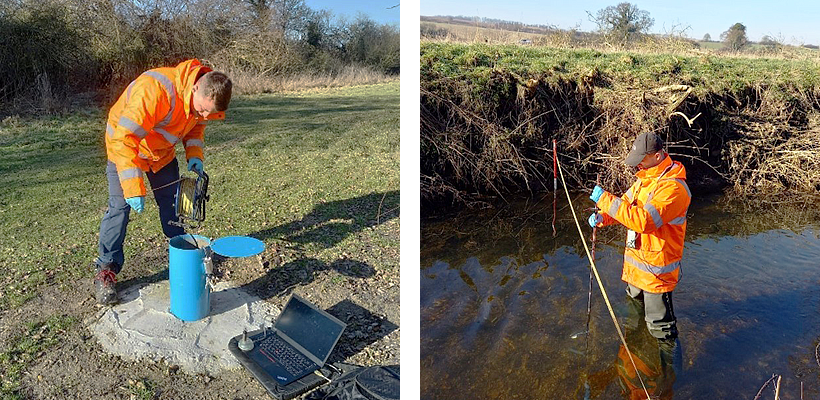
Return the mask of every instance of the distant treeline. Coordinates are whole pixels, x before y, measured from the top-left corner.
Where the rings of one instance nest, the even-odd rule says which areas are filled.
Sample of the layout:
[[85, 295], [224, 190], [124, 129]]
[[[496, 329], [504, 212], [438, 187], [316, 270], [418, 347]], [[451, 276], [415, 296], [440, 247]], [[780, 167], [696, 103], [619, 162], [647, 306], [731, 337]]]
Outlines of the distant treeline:
[[[616, 22], [618, 15], [609, 13], [602, 16], [600, 22], [604, 25], [610, 23], [615, 24], [604, 29], [591, 30], [587, 33], [576, 28], [562, 29], [554, 25], [540, 24], [526, 24], [521, 22], [474, 16], [420, 16], [421, 40], [446, 39], [459, 42], [465, 42], [464, 28], [469, 27], [538, 35], [554, 36], [552, 40], [534, 37], [529, 38], [533, 43], [563, 47], [595, 47], [611, 48], [615, 45], [621, 49], [633, 49], [640, 47], [648, 41], [671, 40], [677, 42], [676, 46], [686, 41], [693, 47], [700, 47], [704, 44], [723, 44], [723, 48], [712, 46], [705, 47], [725, 53], [739, 53], [763, 55], [782, 52], [784, 48], [801, 48], [816, 50], [820, 47], [812, 44], [803, 44], [796, 46], [786, 44], [784, 39], [765, 35], [757, 42], [749, 39], [746, 35], [746, 28], [742, 23], [735, 24], [723, 34], [719, 41], [713, 40], [708, 33], [700, 40], [687, 37], [684, 30], [677, 30], [674, 26], [670, 32], [661, 34], [648, 33], [648, 25], [642, 31], [633, 26], [622, 24], [629, 33], [628, 35], [615, 35], [629, 40], [621, 41], [613, 40], [612, 33], [605, 30], [622, 29]], [[467, 41], [475, 41], [480, 35], [472, 34]], [[484, 40], [487, 44], [494, 40]]]
[[379, 24], [363, 14], [350, 21], [336, 18], [328, 11], [311, 9], [300, 0], [7, 0], [0, 3], [0, 103], [10, 103], [22, 98], [53, 98], [81, 92], [93, 92], [110, 101], [132, 79], [146, 69], [174, 64], [188, 58], [200, 58], [219, 69], [249, 77], [264, 78], [315, 74], [326, 76], [340, 73], [355, 66], [387, 74], [399, 74], [399, 26]]
[[462, 25], [471, 25], [484, 28], [505, 30], [532, 33], [541, 34], [545, 34], [558, 31], [559, 29], [552, 25], [532, 24], [526, 24], [521, 22], [481, 17], [455, 16], [421, 16], [420, 20], [423, 22], [435, 22]]

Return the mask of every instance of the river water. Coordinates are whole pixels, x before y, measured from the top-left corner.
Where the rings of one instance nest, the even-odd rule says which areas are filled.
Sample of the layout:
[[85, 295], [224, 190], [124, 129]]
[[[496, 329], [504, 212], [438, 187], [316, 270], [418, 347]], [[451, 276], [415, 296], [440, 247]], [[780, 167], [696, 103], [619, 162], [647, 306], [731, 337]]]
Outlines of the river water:
[[[597, 284], [593, 283], [589, 331], [586, 335], [590, 265], [565, 197], [558, 199], [555, 238], [552, 227], [552, 197], [545, 199], [516, 201], [503, 208], [469, 212], [421, 221], [421, 393], [423, 399], [608, 399], [646, 398], [616, 331]], [[653, 398], [678, 399], [754, 399], [761, 387], [775, 374], [782, 375], [780, 399], [818, 398], [820, 394], [820, 368], [815, 353], [820, 331], [820, 223], [813, 207], [781, 205], [755, 209], [714, 196], [696, 196], [690, 207], [681, 281], [672, 295], [680, 333], [681, 364], [667, 361], [623, 290], [625, 285], [620, 279], [625, 228], [616, 226], [599, 229], [595, 263], [643, 380]], [[591, 202], [582, 195], [572, 201], [588, 240], [592, 230], [585, 222]], [[762, 392], [760, 399], [774, 399], [773, 383]]]

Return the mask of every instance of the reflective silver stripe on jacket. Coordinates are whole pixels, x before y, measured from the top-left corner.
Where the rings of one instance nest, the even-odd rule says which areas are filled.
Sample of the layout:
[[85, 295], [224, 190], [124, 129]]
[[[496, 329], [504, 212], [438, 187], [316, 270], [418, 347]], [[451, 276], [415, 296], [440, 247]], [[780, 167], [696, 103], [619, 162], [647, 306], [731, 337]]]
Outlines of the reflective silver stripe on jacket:
[[[655, 224], [656, 228], [660, 228], [663, 224], [660, 214], [656, 208], [650, 203], [652, 198], [654, 195], [654, 190], [648, 194], [646, 202], [644, 209], [649, 212], [652, 217]], [[683, 225], [686, 220], [686, 215], [688, 212], [688, 207], [685, 211], [683, 216], [674, 219], [668, 222], [671, 225]], [[664, 180], [675, 181], [681, 184], [685, 189], [690, 200], [692, 196], [687, 184], [684, 180], [677, 178], [670, 178], [668, 179], [662, 179]]]
[[138, 152], [138, 155], [139, 157], [147, 160], [151, 158], [150, 157], [140, 152], [139, 154]]
[[689, 188], [687, 184], [684, 180], [676, 178], [674, 179], [669, 179], [672, 180], [676, 181], [679, 183], [684, 187], [690, 199], [692, 198], [692, 196]]
[[172, 144], [175, 144], [179, 139], [178, 137], [163, 129], [162, 128], [154, 127], [154, 131], [155, 131], [161, 134], [165, 139], [167, 141]]
[[653, 265], [637, 260], [628, 254], [624, 254], [624, 260], [641, 270], [649, 273], [656, 274], [669, 273], [674, 271], [679, 268], [681, 263], [680, 261], [676, 261], [670, 264], [663, 266], [657, 266]]
[[659, 212], [651, 203], [647, 202], [644, 206], [644, 210], [646, 210], [650, 215], [656, 228], [660, 228], [663, 224], [660, 213]]
[[634, 185], [632, 188], [631, 186], [627, 192], [626, 191], [626, 196], [631, 204], [632, 203], [633, 203], [635, 199], [634, 198], [633, 189]]
[[621, 198], [614, 197], [612, 202], [608, 211], [608, 213], [611, 217], [615, 217], [617, 214], [618, 209], [619, 209], [623, 202]]
[[106, 132], [109, 137], [113, 137], [114, 133], [114, 128], [109, 124], [111, 123], [107, 123], [106, 126]]
[[142, 176], [142, 170], [139, 168], [129, 168], [118, 173], [120, 180], [124, 180], [134, 178], [138, 178]]
[[157, 126], [165, 126], [169, 124], [173, 115], [175, 109], [176, 103], [176, 93], [175, 88], [171, 80], [167, 77], [158, 72], [154, 71], [148, 71], [144, 73], [144, 74], [153, 78], [160, 82], [164, 87], [170, 104], [170, 108], [168, 113], [164, 119], [157, 123]]
[[198, 139], [192, 139], [184, 141], [184, 145], [186, 148], [191, 147], [198, 147], [202, 148], [204, 145], [203, 141]]
[[141, 139], [147, 137], [147, 132], [138, 124], [125, 116], [121, 116], [118, 122], [118, 125], [123, 127], [135, 134]]
[[[688, 213], [688, 207], [682, 216], [676, 218], [668, 222], [671, 225], [682, 225], [687, 222], [686, 216]], [[691, 201], [692, 196], [689, 188], [685, 180], [677, 178], [667, 179], [678, 182], [686, 191]]]
[[685, 214], [684, 216], [678, 217], [668, 222], [670, 223], [667, 224], [672, 225], [683, 225], [686, 221], [686, 219]]

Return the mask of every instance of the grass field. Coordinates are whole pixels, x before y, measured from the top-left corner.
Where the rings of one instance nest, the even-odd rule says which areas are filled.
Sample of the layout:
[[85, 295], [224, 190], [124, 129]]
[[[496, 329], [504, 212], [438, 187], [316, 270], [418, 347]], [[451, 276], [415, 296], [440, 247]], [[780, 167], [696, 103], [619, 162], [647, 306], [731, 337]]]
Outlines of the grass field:
[[[339, 259], [351, 258], [386, 273], [399, 275], [399, 82], [285, 94], [234, 97], [226, 122], [212, 123], [206, 130], [205, 169], [211, 177], [206, 219], [198, 233], [214, 238], [231, 235], [251, 235], [270, 245], [298, 246], [300, 257], [329, 265]], [[61, 310], [46, 310], [26, 321], [9, 321], [8, 311], [23, 306], [48, 287], [91, 295], [91, 264], [97, 253], [98, 228], [107, 203], [103, 133], [106, 109], [88, 109], [65, 116], [42, 118], [9, 117], [0, 123], [0, 237], [0, 371], [3, 376], [0, 397], [12, 395], [19, 384], [20, 369], [43, 347], [26, 343], [29, 332], [58, 317], [59, 329], [71, 329], [73, 317], [60, 318]], [[137, 255], [167, 246], [159, 224], [156, 206], [150, 194], [143, 214], [132, 213], [126, 244], [126, 270], [136, 267], [127, 263]], [[168, 265], [139, 266], [150, 273], [164, 270]], [[56, 335], [58, 329], [44, 329], [41, 336]], [[178, 145], [178, 156], [184, 165], [184, 155]]]
[[506, 43], [508, 44], [517, 43], [523, 39], [528, 39], [534, 41], [547, 41], [551, 35], [537, 33], [521, 32], [466, 25], [426, 21], [421, 21], [421, 28], [429, 34], [440, 34], [439, 39], [460, 42], [480, 42], [496, 44]]

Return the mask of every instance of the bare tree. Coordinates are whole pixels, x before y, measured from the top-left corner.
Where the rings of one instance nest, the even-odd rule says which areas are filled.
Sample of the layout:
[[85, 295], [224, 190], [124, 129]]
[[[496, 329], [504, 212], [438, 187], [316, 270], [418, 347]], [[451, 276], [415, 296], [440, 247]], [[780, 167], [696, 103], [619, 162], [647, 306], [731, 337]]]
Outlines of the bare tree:
[[306, 6], [304, 0], [275, 0], [273, 20], [274, 26], [288, 37], [295, 38], [299, 32], [303, 32], [309, 16], [311, 12], [310, 8]]
[[711, 41], [711, 35], [708, 33], [706, 33], [703, 37], [703, 41], [707, 42]]
[[267, 31], [271, 25], [272, 19], [272, 0], [244, 0], [247, 2], [249, 11], [254, 25], [259, 31]]
[[649, 12], [641, 9], [630, 3], [624, 2], [614, 6], [610, 6], [600, 10], [594, 15], [588, 12], [587, 13], [591, 21], [597, 25], [599, 31], [605, 35], [608, 39], [620, 44], [623, 44], [639, 36], [648, 32], [649, 28], [654, 24], [654, 20], [649, 16]]
[[781, 44], [777, 39], [771, 36], [767, 35], [763, 35], [763, 36], [760, 41], [760, 44], [766, 46], [775, 47]]

